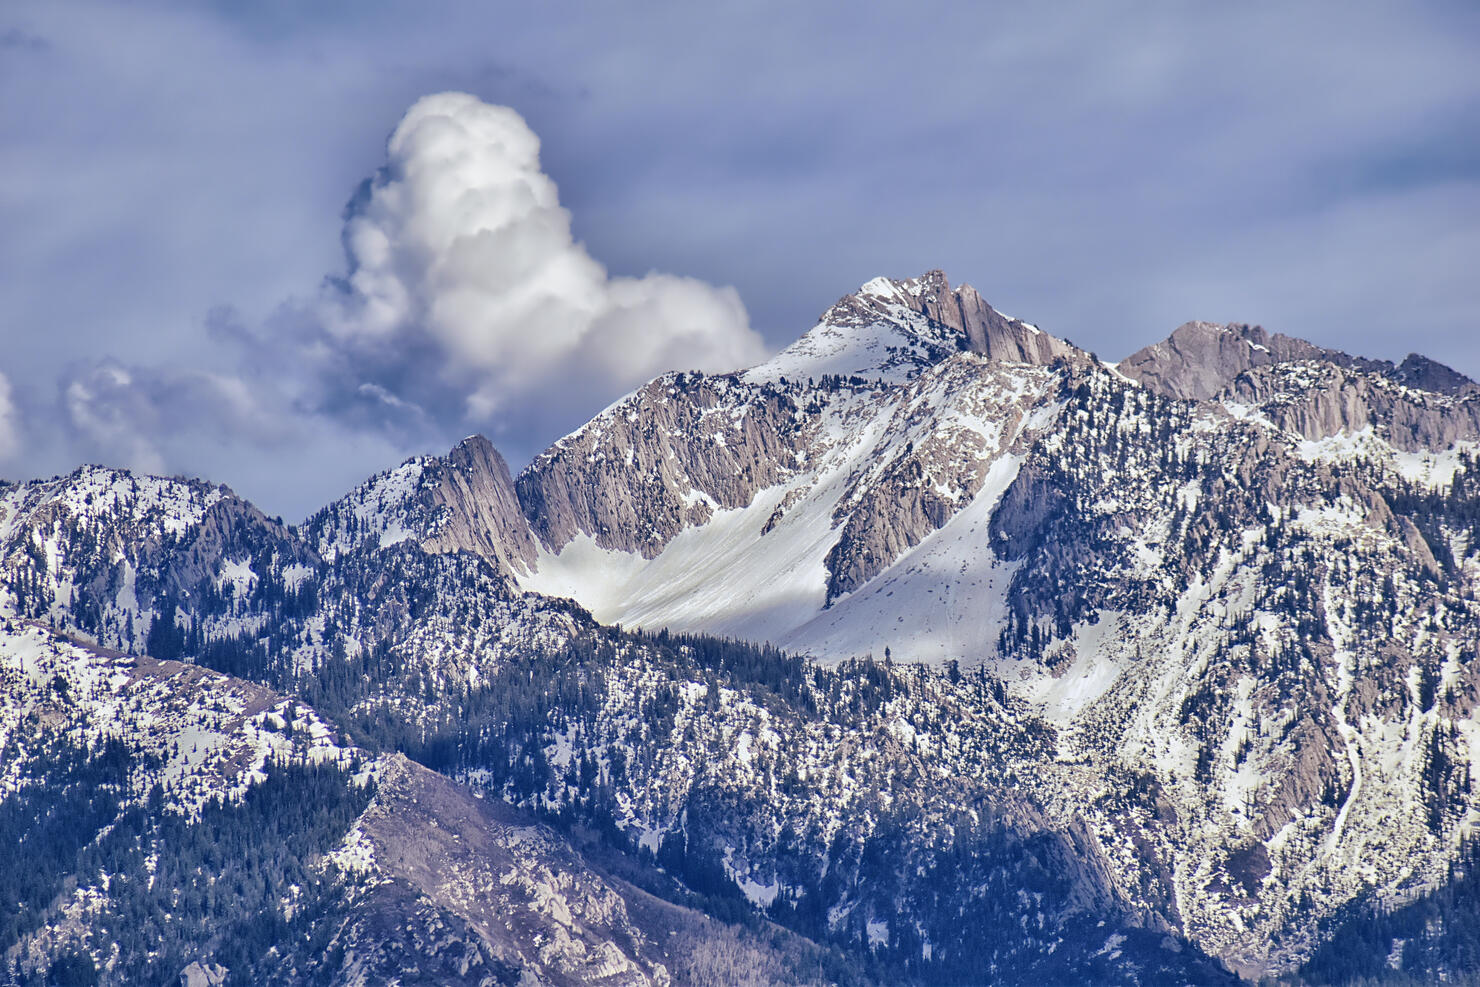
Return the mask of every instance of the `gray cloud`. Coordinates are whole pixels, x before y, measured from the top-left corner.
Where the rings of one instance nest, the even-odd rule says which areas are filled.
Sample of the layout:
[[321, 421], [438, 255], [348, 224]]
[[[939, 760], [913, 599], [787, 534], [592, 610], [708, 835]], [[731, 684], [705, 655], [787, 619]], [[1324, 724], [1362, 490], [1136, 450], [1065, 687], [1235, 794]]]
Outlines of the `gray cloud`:
[[43, 37], [15, 27], [0, 28], [0, 50], [6, 50], [37, 53], [46, 51], [51, 47], [48, 41]]
[[14, 403], [11, 385], [5, 374], [0, 374], [0, 463], [6, 462], [22, 450], [21, 424], [19, 412]]
[[63, 378], [60, 400], [67, 425], [89, 458], [154, 473], [168, 472], [184, 447], [203, 442], [243, 442], [260, 448], [280, 447], [296, 437], [285, 407], [274, 399], [278, 396], [253, 386], [241, 377], [198, 370], [126, 365], [112, 358], [78, 366]]

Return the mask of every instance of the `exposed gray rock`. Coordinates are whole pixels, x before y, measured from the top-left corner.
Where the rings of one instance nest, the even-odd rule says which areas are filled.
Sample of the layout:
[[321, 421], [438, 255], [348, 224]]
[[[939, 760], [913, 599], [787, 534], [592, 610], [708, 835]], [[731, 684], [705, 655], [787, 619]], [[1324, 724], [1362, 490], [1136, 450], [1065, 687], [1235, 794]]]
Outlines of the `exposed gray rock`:
[[588, 867], [565, 841], [527, 816], [498, 802], [480, 801], [444, 778], [397, 755], [385, 761], [375, 800], [358, 822], [358, 840], [373, 857], [376, 879], [405, 881], [438, 908], [463, 919], [499, 960], [548, 984], [574, 985], [598, 982], [635, 987], [671, 982], [654, 945], [630, 919], [622, 894]]
[[491, 443], [479, 434], [464, 439], [445, 457], [414, 457], [396, 468], [376, 476], [308, 519], [302, 527], [323, 558], [330, 559], [358, 547], [365, 538], [377, 540], [383, 546], [411, 536], [429, 551], [443, 553], [464, 551], [486, 557], [507, 573], [525, 572], [536, 556], [534, 541], [522, 516], [507, 465]]
[[1369, 429], [1398, 449], [1411, 452], [1449, 450], [1456, 442], [1480, 440], [1480, 393], [1469, 391], [1461, 398], [1400, 385], [1386, 375], [1337, 366], [1321, 361], [1260, 367], [1241, 374], [1220, 394], [1225, 401], [1254, 406], [1275, 424], [1311, 440]]
[[1072, 344], [1052, 336], [1022, 321], [1005, 316], [993, 309], [972, 286], [964, 284], [952, 290], [944, 271], [932, 270], [917, 278], [894, 282], [901, 296], [911, 302], [913, 308], [931, 320], [954, 331], [959, 348], [999, 361], [1045, 365], [1058, 358], [1083, 361], [1087, 355]]
[[1239, 374], [1253, 367], [1292, 360], [1322, 359], [1334, 354], [1306, 341], [1276, 333], [1271, 335], [1261, 327], [1242, 324], [1222, 325], [1194, 320], [1180, 326], [1165, 340], [1144, 348], [1121, 361], [1117, 367], [1121, 373], [1163, 394], [1181, 399], [1204, 400], [1211, 398]]
[[[318, 558], [309, 547], [300, 543], [281, 521], [267, 517], [257, 508], [231, 494], [211, 505], [204, 513], [200, 523], [186, 532], [173, 547], [165, 589], [178, 594], [197, 592], [205, 582], [219, 578], [224, 562], [252, 559], [269, 553], [281, 567], [298, 563], [312, 566]], [[145, 550], [150, 546], [138, 545], [139, 554], [146, 566], [152, 561]]]
[[181, 987], [217, 987], [225, 983], [229, 970], [217, 964], [211, 963], [203, 965], [198, 961], [193, 961], [181, 971], [180, 977]]
[[1417, 354], [1410, 354], [1401, 364], [1355, 356], [1279, 333], [1270, 334], [1260, 326], [1233, 323], [1224, 325], [1198, 321], [1182, 324], [1168, 339], [1148, 346], [1121, 361], [1117, 369], [1124, 375], [1168, 396], [1193, 400], [1212, 399], [1242, 373], [1260, 367], [1289, 362], [1315, 361], [1354, 371], [1375, 373], [1413, 389], [1454, 397], [1465, 397], [1480, 392], [1480, 385], [1447, 366]]
[[535, 559], [535, 543], [522, 513], [507, 464], [490, 441], [479, 434], [462, 440], [444, 460], [438, 461], [424, 473], [421, 495], [429, 519], [421, 542], [431, 552], [470, 551], [499, 562], [508, 571], [524, 570]]
[[[843, 527], [825, 562], [829, 574], [827, 603], [861, 587], [930, 534], [944, 526], [976, 497], [993, 462], [1020, 438], [1020, 428], [1034, 406], [1033, 401], [1003, 401], [993, 412], [1001, 427], [995, 442], [976, 429], [960, 426], [926, 429], [920, 441], [911, 441], [879, 470], [856, 477], [835, 508], [834, 521]], [[909, 425], [901, 421], [895, 429], [907, 433]]]
[[666, 375], [648, 384], [534, 460], [515, 481], [519, 500], [534, 532], [551, 551], [559, 551], [580, 533], [593, 536], [598, 546], [654, 556], [685, 526], [704, 523], [715, 509], [746, 506], [757, 492], [790, 475], [808, 441], [808, 428], [791, 396], [778, 386], [744, 384], [736, 378], [679, 373]]
[[1416, 353], [1411, 353], [1391, 372], [1394, 379], [1412, 388], [1458, 397], [1467, 397], [1480, 391], [1480, 384], [1443, 364]]
[[[705, 523], [714, 509], [746, 507], [757, 492], [793, 476], [803, 455], [814, 456], [813, 436], [828, 398], [779, 373], [720, 377], [674, 373], [653, 381], [535, 459], [515, 482], [524, 514], [541, 542], [556, 553], [580, 533], [592, 536], [598, 546], [656, 556], [683, 527]], [[847, 386], [876, 386], [873, 376], [909, 364], [907, 378], [932, 373], [966, 351], [996, 362], [1043, 366], [1059, 361], [1087, 364], [1091, 358], [1071, 344], [993, 310], [970, 285], [952, 290], [943, 272], [933, 271], [914, 279], [875, 282], [834, 304], [796, 351], [800, 367], [833, 351], [847, 346], [849, 334], [884, 323], [897, 338], [871, 367], [859, 366]], [[835, 520], [846, 527], [829, 560], [829, 600], [857, 588], [971, 500], [996, 449], [977, 448], [969, 428], [929, 439], [884, 470], [853, 483]], [[969, 387], [969, 377], [982, 373], [979, 362], [970, 371], [951, 371]], [[772, 518], [771, 527], [797, 498], [794, 493]], [[927, 474], [950, 493], [942, 493], [923, 481]]]
[[941, 527], [979, 491], [985, 474], [985, 461], [989, 452], [977, 432], [942, 432], [893, 459], [874, 482], [855, 491], [856, 498], [845, 495], [838, 508], [837, 519], [844, 522], [840, 536], [826, 558], [829, 579], [827, 591], [828, 602], [855, 590], [890, 565], [898, 556]]

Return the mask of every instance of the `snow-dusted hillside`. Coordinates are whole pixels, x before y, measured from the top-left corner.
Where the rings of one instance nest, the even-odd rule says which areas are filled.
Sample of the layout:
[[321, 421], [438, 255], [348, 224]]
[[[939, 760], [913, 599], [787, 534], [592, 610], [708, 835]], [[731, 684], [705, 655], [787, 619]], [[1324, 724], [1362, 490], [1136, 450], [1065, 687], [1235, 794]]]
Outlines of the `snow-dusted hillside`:
[[[1419, 356], [1393, 367], [1254, 328], [1193, 323], [1114, 367], [932, 275], [903, 282], [877, 279], [829, 309], [818, 326], [766, 364], [735, 375], [666, 374], [619, 401], [512, 477], [484, 439], [382, 473], [297, 527], [283, 526], [217, 487], [93, 469], [0, 490], [0, 604], [14, 617], [51, 622], [111, 647], [206, 664], [306, 700], [368, 751], [399, 751], [492, 797], [601, 839], [633, 874], [720, 915], [750, 908], [813, 940], [787, 955], [872, 964], [882, 978], [1212, 980], [1205, 954], [1244, 975], [1334, 970], [1321, 944], [1391, 927], [1375, 968], [1412, 959], [1415, 976], [1475, 976], [1463, 957], [1480, 798], [1472, 787], [1480, 690], [1480, 387]], [[392, 894], [393, 880], [370, 897], [392, 903], [349, 922], [360, 945], [378, 935], [366, 916], [428, 907]], [[337, 850], [346, 867], [377, 850], [393, 812]], [[616, 914], [604, 912], [570, 939], [591, 963]], [[773, 643], [812, 662], [749, 645], [675, 636], [688, 631]], [[655, 977], [640, 947], [611, 967]], [[1428, 918], [1381, 926], [1392, 910]], [[237, 791], [207, 772], [204, 791]]]
[[[906, 282], [874, 281], [836, 306], [797, 344], [721, 389], [737, 414], [760, 386], [789, 398], [784, 469], [641, 551], [626, 549], [620, 511], [602, 516], [602, 527], [544, 541], [525, 587], [581, 600], [603, 621], [762, 639], [830, 661], [867, 653], [935, 663], [984, 664], [1060, 729], [1059, 759], [1086, 767], [1047, 770], [1046, 798], [1070, 816], [1087, 810], [1084, 791], [1127, 771], [1152, 783], [1168, 817], [1131, 824], [1120, 807], [1102, 819], [1109, 831], [1142, 833], [1111, 856], [1126, 882], [1144, 882], [1150, 857], [1166, 866], [1177, 910], [1196, 940], [1244, 972], [1286, 968], [1310, 952], [1323, 916], [1362, 900], [1407, 901], [1442, 883], [1477, 817], [1471, 788], [1480, 612], [1473, 599], [1480, 568], [1474, 453], [1480, 440], [1480, 401], [1473, 383], [1416, 356], [1396, 368], [1248, 327], [1191, 324], [1115, 369], [1061, 343], [1044, 362], [982, 358], [961, 320], [943, 322], [940, 284], [930, 277]], [[604, 486], [577, 483], [581, 458], [616, 458], [661, 440], [670, 464], [655, 480], [674, 497], [709, 502], [705, 476], [684, 469], [693, 447], [725, 442], [745, 458], [750, 434], [664, 429], [684, 416], [667, 409], [709, 384], [687, 379], [634, 395], [536, 461], [517, 481], [521, 491], [544, 488], [548, 475], [600, 502]], [[725, 403], [706, 400], [707, 416], [725, 423]], [[963, 288], [955, 311], [977, 305]]]
[[[674, 898], [721, 911], [758, 909], [822, 945], [768, 933], [770, 946], [711, 927], [695, 915], [620, 892], [648, 921], [663, 914], [695, 949], [669, 947], [657, 962], [694, 983], [699, 960], [711, 983], [731, 982], [736, 962], [781, 972], [811, 962], [822, 979], [859, 980], [849, 963], [881, 964], [885, 981], [917, 967], [960, 978], [986, 974], [1016, 980], [1090, 976], [1135, 982], [1160, 970], [1213, 972], [1197, 949], [1140, 930], [1139, 907], [1110, 884], [1100, 855], [1078, 827], [1045, 817], [1022, 774], [1042, 760], [1047, 733], [1036, 718], [1005, 708], [997, 683], [982, 676], [953, 683], [872, 665], [829, 671], [747, 648], [638, 639], [601, 627], [568, 603], [516, 592], [491, 561], [473, 552], [427, 552], [417, 539], [363, 539], [329, 563], [306, 564], [290, 593], [276, 561], [307, 550], [291, 532], [249, 564], [219, 563], [239, 594], [179, 593], [154, 615], [145, 638], [179, 657], [248, 675], [327, 709], [361, 750], [402, 750], [496, 798], [609, 834], [630, 870]], [[439, 883], [456, 866], [477, 886], [487, 861], [403, 867], [416, 836], [405, 808], [374, 814], [358, 834], [315, 829], [319, 855], [290, 860], [293, 875], [321, 858], [358, 874], [370, 862], [391, 868], [366, 891], [331, 883], [315, 893], [328, 917], [312, 926], [375, 971], [399, 971], [420, 952], [457, 966], [476, 956], [533, 969], [537, 958], [470, 931], [491, 920], [462, 890]], [[8, 578], [19, 586], [82, 586], [64, 610], [34, 591], [24, 597], [44, 615], [95, 637], [116, 633], [116, 624], [88, 624], [117, 585], [74, 575], [103, 569], [87, 546], [112, 542], [84, 535], [61, 546], [62, 566], [23, 551]], [[319, 970], [302, 952], [245, 959], [208, 940], [190, 939], [202, 962], [216, 958], [231, 968]], [[566, 931], [571, 947], [537, 962], [607, 962], [591, 950], [608, 932]], [[63, 962], [81, 938], [51, 935], [59, 928], [48, 918], [32, 963]], [[295, 775], [278, 784], [269, 771], [267, 796], [247, 798], [243, 812], [264, 811], [306, 780]], [[519, 942], [553, 934], [540, 905]], [[640, 948], [610, 962], [655, 977]], [[519, 900], [546, 901], [537, 867]], [[263, 735], [287, 736], [286, 717], [264, 720]], [[398, 880], [422, 874], [421, 891], [407, 897]], [[228, 794], [225, 782], [205, 774], [201, 791]], [[307, 706], [297, 705], [292, 736], [303, 737]], [[576, 865], [564, 858], [543, 864], [558, 876]], [[87, 928], [102, 928], [117, 911], [104, 907]], [[1003, 897], [990, 889], [1009, 885], [1028, 897]], [[654, 870], [655, 857], [691, 889]], [[998, 945], [983, 953], [972, 944], [986, 934]], [[404, 844], [385, 846], [388, 825]]]
[[264, 778], [267, 763], [292, 757], [311, 764], [351, 765], [356, 753], [335, 743], [334, 732], [311, 711], [259, 686], [191, 665], [102, 651], [62, 638], [40, 626], [7, 619], [0, 633], [0, 674], [5, 702], [0, 708], [0, 739], [6, 752], [4, 791], [13, 791], [35, 782], [27, 779], [46, 743], [100, 750], [113, 740], [125, 743], [136, 762], [126, 781], [129, 792], [148, 793], [157, 786], [166, 809], [189, 816], [213, 798], [239, 799], [247, 788]]
[[526, 813], [484, 798], [401, 756], [373, 754], [345, 743], [338, 728], [296, 699], [194, 665], [121, 655], [68, 640], [43, 627], [8, 618], [0, 626], [0, 833], [18, 842], [0, 880], [0, 893], [18, 897], [0, 930], [14, 982], [129, 984], [203, 978], [201, 982], [485, 984], [521, 976], [545, 983], [722, 983], [738, 969], [760, 969], [781, 980], [796, 979], [793, 964], [818, 964], [819, 949], [781, 931], [737, 932], [595, 869], [579, 848]]

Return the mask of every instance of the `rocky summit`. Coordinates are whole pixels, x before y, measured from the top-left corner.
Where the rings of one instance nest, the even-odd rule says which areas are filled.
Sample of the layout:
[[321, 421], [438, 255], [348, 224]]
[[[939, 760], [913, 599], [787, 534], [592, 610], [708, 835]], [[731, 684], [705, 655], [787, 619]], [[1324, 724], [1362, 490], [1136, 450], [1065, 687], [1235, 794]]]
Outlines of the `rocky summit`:
[[870, 281], [768, 362], [728, 375], [672, 372], [641, 386], [513, 474], [481, 436], [382, 472], [296, 526], [270, 518], [220, 485], [98, 468], [0, 487], [0, 829], [21, 851], [3, 871], [5, 972], [12, 983], [453, 983], [488, 984], [1465, 982], [1480, 977], [1473, 772], [1480, 700], [1480, 385], [1418, 354], [1393, 365], [1250, 326], [1192, 322], [1115, 365], [992, 306], [932, 271], [916, 279]]

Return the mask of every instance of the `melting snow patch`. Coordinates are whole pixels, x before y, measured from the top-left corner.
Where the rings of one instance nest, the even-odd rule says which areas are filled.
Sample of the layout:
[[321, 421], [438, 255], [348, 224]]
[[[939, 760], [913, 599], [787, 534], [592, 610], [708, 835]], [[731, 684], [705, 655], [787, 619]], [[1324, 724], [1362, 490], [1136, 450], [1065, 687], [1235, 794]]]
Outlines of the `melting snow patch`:
[[296, 592], [305, 580], [313, 574], [313, 569], [301, 563], [293, 563], [283, 569], [282, 574], [283, 581], [288, 590]]
[[638, 837], [638, 846], [656, 855], [660, 848], [663, 832], [643, 826]]
[[328, 860], [343, 871], [359, 874], [366, 874], [374, 872], [376, 868], [374, 846], [358, 826], [346, 838], [341, 846], [327, 855]]
[[1473, 454], [1480, 449], [1480, 443], [1470, 442], [1461, 442], [1442, 452], [1410, 452], [1394, 451], [1393, 458], [1395, 466], [1400, 474], [1410, 481], [1429, 487], [1446, 487], [1452, 484], [1463, 455]]
[[223, 588], [228, 583], [233, 586], [238, 595], [243, 595], [249, 592], [252, 586], [258, 578], [249, 561], [223, 560], [221, 566], [217, 584], [218, 588]]
[[1017, 687], [1028, 699], [1042, 707], [1045, 718], [1062, 727], [1073, 721], [1081, 711], [1104, 695], [1115, 683], [1123, 670], [1123, 659], [1112, 653], [1112, 644], [1120, 638], [1119, 632], [1122, 616], [1117, 613], [1104, 613], [1098, 623], [1077, 625], [1072, 642], [1075, 654], [1074, 662], [1058, 676], [1041, 669], [1037, 675], [1022, 681]]
[[763, 885], [748, 877], [736, 883], [747, 899], [755, 906], [762, 909], [768, 909], [772, 904], [777, 896], [779, 889], [779, 884], [775, 882]]

